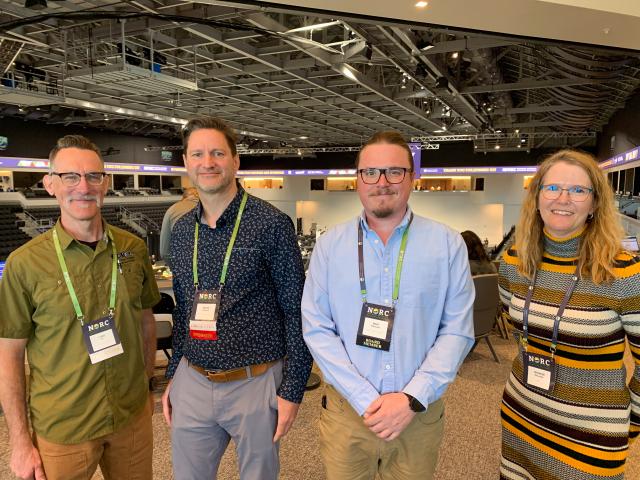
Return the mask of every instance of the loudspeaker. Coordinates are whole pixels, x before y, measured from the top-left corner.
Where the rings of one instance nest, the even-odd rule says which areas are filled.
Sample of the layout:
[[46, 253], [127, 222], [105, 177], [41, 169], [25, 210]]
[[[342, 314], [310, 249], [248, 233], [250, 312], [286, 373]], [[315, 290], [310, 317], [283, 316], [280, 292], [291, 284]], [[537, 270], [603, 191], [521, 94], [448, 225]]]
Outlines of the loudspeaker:
[[477, 191], [484, 191], [484, 180], [486, 180], [482, 177], [479, 177], [475, 179], [475, 186], [474, 190]]

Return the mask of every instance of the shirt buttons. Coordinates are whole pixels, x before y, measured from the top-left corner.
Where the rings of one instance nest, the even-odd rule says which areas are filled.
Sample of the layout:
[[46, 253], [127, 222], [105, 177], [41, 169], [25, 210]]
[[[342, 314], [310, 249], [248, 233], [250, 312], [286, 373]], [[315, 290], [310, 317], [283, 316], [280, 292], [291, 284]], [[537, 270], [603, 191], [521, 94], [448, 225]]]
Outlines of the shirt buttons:
[[390, 302], [388, 301], [390, 300], [386, 299], [383, 301], [387, 304]]
[[392, 367], [388, 364], [386, 364], [385, 367], [386, 370], [390, 370], [391, 368]]
[[379, 242], [376, 238], [374, 241], [374, 244], [378, 244]]
[[98, 285], [97, 283], [97, 288], [101, 288], [102, 286], [103, 285], [99, 283]]
[[384, 272], [388, 272], [389, 271], [388, 267], [385, 267], [384, 270]]

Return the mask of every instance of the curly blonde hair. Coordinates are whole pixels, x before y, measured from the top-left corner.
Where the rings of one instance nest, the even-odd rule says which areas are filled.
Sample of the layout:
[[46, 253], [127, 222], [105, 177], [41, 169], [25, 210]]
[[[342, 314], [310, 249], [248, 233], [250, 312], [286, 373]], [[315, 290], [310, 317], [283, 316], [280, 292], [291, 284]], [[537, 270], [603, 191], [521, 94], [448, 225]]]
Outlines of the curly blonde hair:
[[554, 153], [543, 161], [531, 181], [523, 204], [515, 235], [515, 245], [519, 260], [518, 272], [531, 280], [537, 267], [541, 263], [544, 246], [544, 225], [538, 209], [539, 192], [545, 176], [551, 167], [557, 163], [562, 162], [582, 168], [588, 175], [591, 181], [593, 190], [593, 217], [587, 221], [578, 252], [578, 270], [583, 278], [589, 278], [595, 283], [610, 282], [615, 278], [614, 261], [617, 254], [622, 250], [621, 243], [624, 233], [614, 203], [614, 193], [604, 173], [592, 155], [579, 151], [567, 149]]

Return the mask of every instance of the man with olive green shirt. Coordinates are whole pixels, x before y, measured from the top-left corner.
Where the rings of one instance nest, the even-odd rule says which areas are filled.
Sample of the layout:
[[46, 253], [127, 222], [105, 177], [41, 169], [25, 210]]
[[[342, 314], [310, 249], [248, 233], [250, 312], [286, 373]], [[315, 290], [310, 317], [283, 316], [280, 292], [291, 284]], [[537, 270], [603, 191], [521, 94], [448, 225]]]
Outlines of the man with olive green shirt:
[[[101, 219], [100, 208], [109, 183], [97, 147], [83, 136], [67, 136], [60, 139], [50, 155], [50, 173], [43, 178], [46, 189], [57, 198], [62, 214], [55, 227], [32, 240], [9, 255], [0, 285], [0, 397], [9, 429], [12, 472], [20, 478], [55, 479], [90, 479], [99, 464], [106, 479], [151, 479], [152, 437], [148, 377], [152, 374], [155, 355], [155, 321], [150, 308], [160, 300], [146, 247], [138, 237], [107, 224]], [[26, 347], [29, 363], [29, 409], [34, 434], [29, 432], [26, 414], [24, 353]]]

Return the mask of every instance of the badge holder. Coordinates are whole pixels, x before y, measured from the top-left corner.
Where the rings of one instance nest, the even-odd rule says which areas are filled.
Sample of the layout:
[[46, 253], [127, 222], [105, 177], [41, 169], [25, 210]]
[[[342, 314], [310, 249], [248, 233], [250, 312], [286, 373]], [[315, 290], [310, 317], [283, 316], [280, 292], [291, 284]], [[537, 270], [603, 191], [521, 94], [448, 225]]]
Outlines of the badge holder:
[[114, 318], [111, 314], [88, 323], [81, 321], [84, 341], [92, 364], [95, 364], [123, 353], [123, 348], [116, 327]]
[[529, 286], [523, 310], [523, 332], [520, 338], [523, 348], [522, 352], [523, 370], [523, 380], [527, 386], [545, 392], [552, 392], [556, 382], [557, 369], [555, 361], [555, 356], [559, 334], [559, 327], [564, 311], [579, 280], [579, 276], [574, 274], [556, 313], [554, 317], [554, 323], [550, 351], [550, 355], [544, 354], [537, 354], [528, 352], [528, 344], [529, 324], [528, 319], [534, 288], [537, 278], [537, 270], [534, 274], [532, 283]]
[[117, 284], [118, 254], [114, 239], [110, 230], [107, 231], [107, 236], [111, 240], [112, 256], [111, 283], [109, 301], [109, 312], [107, 316], [85, 323], [84, 315], [77, 296], [64, 258], [56, 229], [54, 227], [52, 235], [56, 253], [76, 316], [81, 325], [84, 341], [92, 365], [123, 353], [123, 348], [116, 328], [115, 315]]
[[194, 280], [195, 294], [190, 314], [189, 329], [190, 337], [199, 340], [218, 340], [217, 320], [219, 312], [221, 298], [221, 294], [225, 281], [233, 247], [236, 239], [244, 209], [249, 195], [244, 191], [230, 240], [228, 244], [224, 259], [219, 282], [219, 287], [216, 289], [204, 290], [199, 290], [198, 261], [199, 223], [196, 221], [194, 233], [194, 248], [192, 260], [193, 282]]
[[389, 351], [394, 320], [394, 308], [368, 303], [364, 303], [362, 307], [359, 326], [356, 340], [356, 344], [358, 345], [385, 351]]
[[553, 353], [549, 355], [529, 353], [526, 348], [522, 353], [523, 357], [523, 381], [529, 386], [547, 392], [551, 392], [554, 388], [556, 380], [556, 374], [557, 370]]
[[189, 327], [191, 338], [199, 340], [217, 340], [218, 336], [217, 329], [217, 323], [220, 301], [220, 291], [215, 289], [213, 290], [204, 290], [196, 291], [191, 311]]
[[358, 223], [358, 252], [359, 274], [361, 293], [363, 303], [361, 311], [360, 320], [356, 338], [356, 345], [383, 351], [390, 351], [392, 333], [395, 315], [395, 306], [398, 300], [400, 279], [408, 235], [409, 227], [413, 219], [412, 214], [402, 236], [396, 267], [392, 298], [393, 306], [380, 305], [367, 302], [367, 293], [364, 264], [363, 241], [363, 231], [361, 223]]

